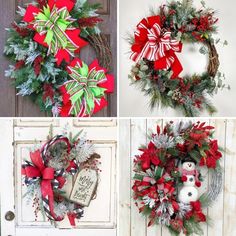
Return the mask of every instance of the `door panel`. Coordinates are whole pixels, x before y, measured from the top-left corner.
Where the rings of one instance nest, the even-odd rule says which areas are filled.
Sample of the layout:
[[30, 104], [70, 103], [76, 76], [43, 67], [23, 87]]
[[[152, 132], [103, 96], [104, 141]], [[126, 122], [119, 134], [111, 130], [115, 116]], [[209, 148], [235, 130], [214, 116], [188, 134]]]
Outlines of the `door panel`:
[[[16, 92], [14, 88], [11, 87], [11, 80], [8, 78], [4, 78], [4, 72], [8, 67], [10, 63], [3, 55], [0, 59], [0, 86], [2, 89], [2, 93], [0, 93], [0, 116], [6, 117], [6, 116], [10, 117], [14, 116], [23, 117], [37, 117], [46, 116], [46, 114], [42, 113], [37, 105], [33, 104], [29, 98], [25, 97], [16, 96]], [[111, 70], [108, 72], [116, 75], [117, 69], [116, 67], [117, 61], [116, 57], [117, 53], [117, 0], [89, 0], [90, 3], [101, 3], [101, 8], [99, 11], [103, 20], [100, 28], [107, 37], [112, 50], [113, 58]], [[5, 28], [8, 28], [15, 19], [15, 12], [18, 4], [23, 5], [28, 2], [32, 2], [32, 0], [23, 0], [19, 1], [11, 0], [6, 1], [0, 1], [0, 30], [2, 33], [0, 39], [0, 51], [2, 52], [4, 47], [7, 35]], [[117, 114], [117, 93], [107, 96], [108, 103], [108, 107], [99, 112], [94, 116], [101, 117], [115, 117]], [[96, 57], [95, 53], [91, 46], [87, 46], [81, 50], [80, 58], [87, 63], [91, 63]], [[115, 89], [116, 92], [116, 86]]]
[[[94, 143], [96, 151], [101, 155], [101, 165], [99, 166], [101, 170], [99, 177], [99, 185], [96, 198], [91, 203], [89, 207], [85, 209], [84, 217], [80, 220], [76, 229], [71, 229], [69, 222], [66, 219], [62, 222], [58, 224], [65, 236], [75, 234], [75, 232], [83, 232], [83, 235], [90, 235], [96, 231], [96, 235], [100, 236], [105, 235], [108, 231], [110, 236], [116, 236], [116, 143], [117, 133], [115, 120], [110, 120], [110, 123], [105, 120], [91, 121], [83, 119], [81, 125], [79, 120], [70, 119], [68, 122], [64, 119], [52, 120], [42, 120], [22, 119], [14, 122], [11, 120], [2, 120], [0, 123], [0, 128], [5, 127], [4, 136], [7, 132], [10, 134], [6, 139], [4, 147], [0, 147], [9, 158], [4, 158], [4, 163], [9, 162], [8, 171], [1, 167], [0, 177], [7, 177], [3, 187], [9, 186], [9, 191], [5, 192], [1, 190], [2, 196], [1, 206], [3, 214], [10, 210], [14, 213], [16, 217], [14, 221], [8, 222], [2, 217], [2, 235], [21, 236], [30, 235], [37, 228], [38, 235], [45, 236], [53, 233], [62, 234], [60, 230], [53, 227], [48, 220], [44, 220], [41, 214], [37, 214], [39, 219], [35, 220], [34, 210], [31, 198], [23, 197], [27, 187], [22, 185], [21, 166], [24, 160], [29, 160], [29, 154], [30, 150], [35, 144], [39, 144], [46, 141], [50, 125], [53, 125], [53, 135], [60, 134], [66, 125], [70, 131], [75, 134], [82, 129], [87, 135], [86, 137]], [[12, 199], [9, 204], [5, 204], [7, 200], [6, 195], [11, 195]], [[103, 128], [98, 125], [104, 123]], [[1, 160], [3, 153], [1, 151]], [[4, 151], [10, 148], [10, 153], [9, 150]]]

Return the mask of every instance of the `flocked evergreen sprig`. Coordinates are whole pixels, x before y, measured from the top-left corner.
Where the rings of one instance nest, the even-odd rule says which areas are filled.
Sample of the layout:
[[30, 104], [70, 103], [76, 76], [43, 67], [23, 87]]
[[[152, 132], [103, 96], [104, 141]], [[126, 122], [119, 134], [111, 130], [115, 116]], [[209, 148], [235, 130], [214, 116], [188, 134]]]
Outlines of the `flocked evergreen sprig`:
[[[70, 80], [67, 69], [68, 64], [72, 58], [67, 58], [69, 57], [78, 55], [77, 50], [67, 55], [60, 52], [62, 54], [53, 55], [45, 45], [45, 41], [39, 43], [40, 40], [35, 38], [35, 30], [29, 22], [29, 8], [19, 7], [17, 12], [18, 16], [16, 21], [13, 23], [11, 28], [7, 28], [8, 34], [8, 38], [4, 50], [4, 54], [15, 64], [10, 66], [5, 72], [5, 76], [12, 79], [12, 83], [15, 87], [17, 91], [17, 95], [30, 97], [40, 108], [40, 110], [46, 112], [48, 115], [59, 116], [63, 106], [64, 106], [60, 87]], [[109, 63], [111, 63], [111, 55], [106, 52], [110, 52], [110, 48], [106, 40], [102, 37], [99, 29], [99, 25], [102, 21], [102, 20], [97, 12], [100, 7], [100, 4], [91, 4], [86, 0], [73, 0], [75, 5], [69, 13], [72, 20], [71, 27], [80, 31], [80, 35], [71, 35], [77, 39], [77, 43], [81, 43], [81, 47], [85, 45], [85, 41], [81, 41], [80, 37], [89, 42], [91, 37], [97, 39], [103, 38], [99, 42], [99, 46], [91, 44], [97, 53], [98, 59], [101, 59], [102, 66], [106, 67], [104, 60], [109, 56]], [[33, 10], [40, 9], [43, 11], [51, 1], [45, 0], [38, 0], [31, 3], [30, 4]], [[103, 51], [105, 47], [108, 51]], [[62, 60], [63, 55], [65, 60]]]
[[[221, 43], [220, 39], [216, 39], [212, 36], [217, 33], [217, 24], [218, 20], [215, 16], [215, 11], [207, 7], [203, 1], [201, 9], [196, 9], [193, 5], [193, 1], [189, 0], [174, 1], [162, 6], [157, 10], [151, 8], [151, 17], [143, 19], [138, 26], [134, 36], [128, 37], [128, 42], [130, 43], [132, 52], [131, 57], [136, 63], [132, 68], [129, 78], [132, 84], [139, 88], [146, 96], [150, 97], [150, 108], [160, 107], [169, 107], [180, 110], [186, 116], [199, 116], [202, 111], [206, 110], [210, 114], [216, 113], [216, 109], [209, 99], [220, 89], [230, 89], [230, 85], [225, 85], [223, 81], [226, 77], [218, 70], [219, 64], [219, 60], [215, 45]], [[181, 52], [183, 42], [201, 43], [200, 53], [207, 55], [209, 57], [207, 71], [201, 74], [196, 74], [183, 77], [179, 75], [183, 69], [176, 56], [178, 52]], [[227, 40], [221, 44], [227, 45]], [[157, 32], [155, 27], [159, 27]]]

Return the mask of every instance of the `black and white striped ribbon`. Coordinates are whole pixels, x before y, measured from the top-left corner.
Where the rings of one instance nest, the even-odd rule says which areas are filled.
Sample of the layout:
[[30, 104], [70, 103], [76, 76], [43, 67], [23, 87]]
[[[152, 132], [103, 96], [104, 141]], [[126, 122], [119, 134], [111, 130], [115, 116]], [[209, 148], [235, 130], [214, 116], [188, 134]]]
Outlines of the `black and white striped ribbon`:
[[52, 216], [49, 205], [49, 201], [48, 196], [44, 197], [42, 199], [44, 211], [47, 217], [51, 220], [55, 220], [56, 219]]

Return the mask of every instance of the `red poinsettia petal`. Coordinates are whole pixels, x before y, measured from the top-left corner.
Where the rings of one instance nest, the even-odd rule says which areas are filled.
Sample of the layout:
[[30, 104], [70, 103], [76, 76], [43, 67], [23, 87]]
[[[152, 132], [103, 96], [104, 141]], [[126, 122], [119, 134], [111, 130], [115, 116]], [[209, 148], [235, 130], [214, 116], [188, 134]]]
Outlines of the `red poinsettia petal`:
[[58, 66], [60, 65], [63, 60], [64, 60], [69, 63], [70, 61], [70, 54], [64, 49], [59, 49], [56, 55], [55, 56], [56, 60], [57, 60], [56, 62]]
[[142, 163], [142, 169], [145, 170], [149, 169], [150, 167], [150, 160], [146, 160], [146, 161]]
[[41, 35], [38, 33], [36, 33], [33, 39], [38, 43], [45, 47], [48, 47], [48, 44], [44, 42], [45, 38], [45, 35]]
[[82, 47], [86, 46], [89, 43], [79, 37], [80, 33], [80, 30], [79, 29], [75, 29], [73, 30], [66, 30], [65, 32], [72, 42], [78, 46], [79, 48], [74, 52], [78, 53]]
[[40, 12], [40, 9], [32, 5], [29, 5], [26, 10], [26, 12], [23, 18], [23, 21], [28, 22], [28, 23], [34, 20], [34, 13], [36, 14]]
[[153, 157], [152, 160], [151, 160], [154, 165], [157, 166], [159, 165], [160, 161], [157, 157]]
[[114, 76], [109, 74], [105, 76], [107, 77], [107, 81], [103, 83], [97, 85], [100, 87], [108, 89], [106, 91], [106, 93], [113, 93], [114, 91]]
[[212, 157], [207, 157], [206, 160], [206, 164], [208, 168], [212, 168], [215, 169], [216, 167], [216, 159], [215, 159]]
[[108, 102], [107, 101], [103, 96], [100, 100], [99, 105], [96, 101], [95, 104], [94, 111], [93, 112], [94, 114], [98, 112], [108, 105]]
[[148, 149], [155, 149], [155, 146], [153, 142], [149, 142], [148, 147]]

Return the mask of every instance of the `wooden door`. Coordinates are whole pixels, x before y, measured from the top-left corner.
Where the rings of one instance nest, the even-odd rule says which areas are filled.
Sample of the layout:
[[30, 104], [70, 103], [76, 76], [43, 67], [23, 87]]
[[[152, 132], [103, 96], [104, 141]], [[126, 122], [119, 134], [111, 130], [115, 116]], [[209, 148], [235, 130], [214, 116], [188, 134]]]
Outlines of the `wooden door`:
[[[4, 119], [0, 121], [0, 129], [4, 138], [0, 146], [0, 156], [1, 163], [0, 167], [1, 189], [1, 235], [6, 236], [46, 236], [50, 235], [67, 236], [75, 235], [92, 236], [116, 236], [116, 148], [117, 129], [115, 120], [108, 119], [104, 120], [82, 120], [71, 119], [68, 121], [64, 119], [43, 119], [22, 119], [20, 120]], [[60, 224], [61, 229], [54, 228], [48, 221], [44, 221], [40, 214], [36, 222], [31, 203], [27, 205], [27, 199], [23, 197], [25, 189], [22, 185], [21, 168], [22, 160], [29, 156], [29, 149], [35, 142], [35, 138], [39, 141], [45, 141], [49, 130], [50, 125], [53, 125], [53, 135], [60, 134], [66, 125], [74, 135], [81, 129], [87, 134], [87, 138], [91, 140], [95, 145], [96, 152], [101, 155], [101, 170], [98, 189], [96, 199], [92, 201], [89, 207], [85, 209], [84, 217], [80, 219], [77, 229], [71, 229], [67, 220]], [[6, 221], [5, 216], [8, 211], [14, 212], [15, 218], [11, 221]]]
[[[119, 172], [120, 178], [119, 215], [119, 236], [168, 236], [170, 235], [167, 229], [159, 226], [147, 227], [148, 220], [143, 217], [139, 214], [138, 209], [135, 205], [134, 201], [131, 199], [132, 193], [131, 187], [133, 182], [132, 181], [133, 157], [139, 153], [138, 149], [141, 144], [145, 144], [148, 140], [146, 138], [151, 129], [155, 133], [157, 123], [162, 126], [167, 120], [141, 119], [125, 119], [120, 121], [119, 136], [121, 137], [119, 141], [119, 149], [120, 165]], [[218, 199], [205, 213], [213, 220], [212, 225], [208, 227], [206, 226], [203, 227], [204, 232], [204, 236], [221, 236], [236, 235], [236, 230], [235, 226], [236, 222], [235, 214], [236, 210], [236, 187], [235, 183], [236, 179], [236, 168], [235, 164], [236, 152], [236, 120], [227, 120], [221, 119], [213, 120], [205, 119], [204, 121], [211, 125], [216, 127], [214, 137], [219, 141], [219, 145], [226, 151], [221, 162], [224, 170], [223, 190]], [[208, 188], [208, 178], [205, 180], [200, 190], [205, 192]], [[201, 173], [204, 175], [207, 173]]]
[[[14, 0], [0, 0], [0, 30], [1, 34], [0, 39], [0, 85], [1, 89], [0, 98], [0, 117], [40, 117], [46, 115], [40, 111], [39, 107], [31, 102], [29, 98], [25, 97], [16, 96], [16, 91], [11, 85], [11, 80], [4, 77], [4, 72], [8, 67], [10, 63], [2, 54], [5, 43], [7, 37], [7, 33], [4, 28], [10, 27], [15, 18], [15, 12], [18, 5], [22, 5], [28, 2], [33, 2], [30, 0], [22, 0], [18, 1]], [[117, 59], [116, 57], [117, 53], [117, 0], [88, 0], [88, 2], [93, 3], [101, 3], [102, 8], [99, 11], [103, 20], [101, 27], [102, 32], [106, 35], [111, 47], [113, 56], [112, 67], [110, 72], [116, 76], [117, 68], [116, 69]], [[114, 94], [108, 95], [107, 99], [109, 104], [108, 107], [99, 112], [94, 116], [105, 117], [116, 117], [117, 113], [117, 94], [115, 91]], [[81, 57], [85, 62], [89, 63], [95, 58], [95, 54], [92, 48], [89, 46], [81, 51]], [[116, 86], [115, 89], [116, 92]]]

